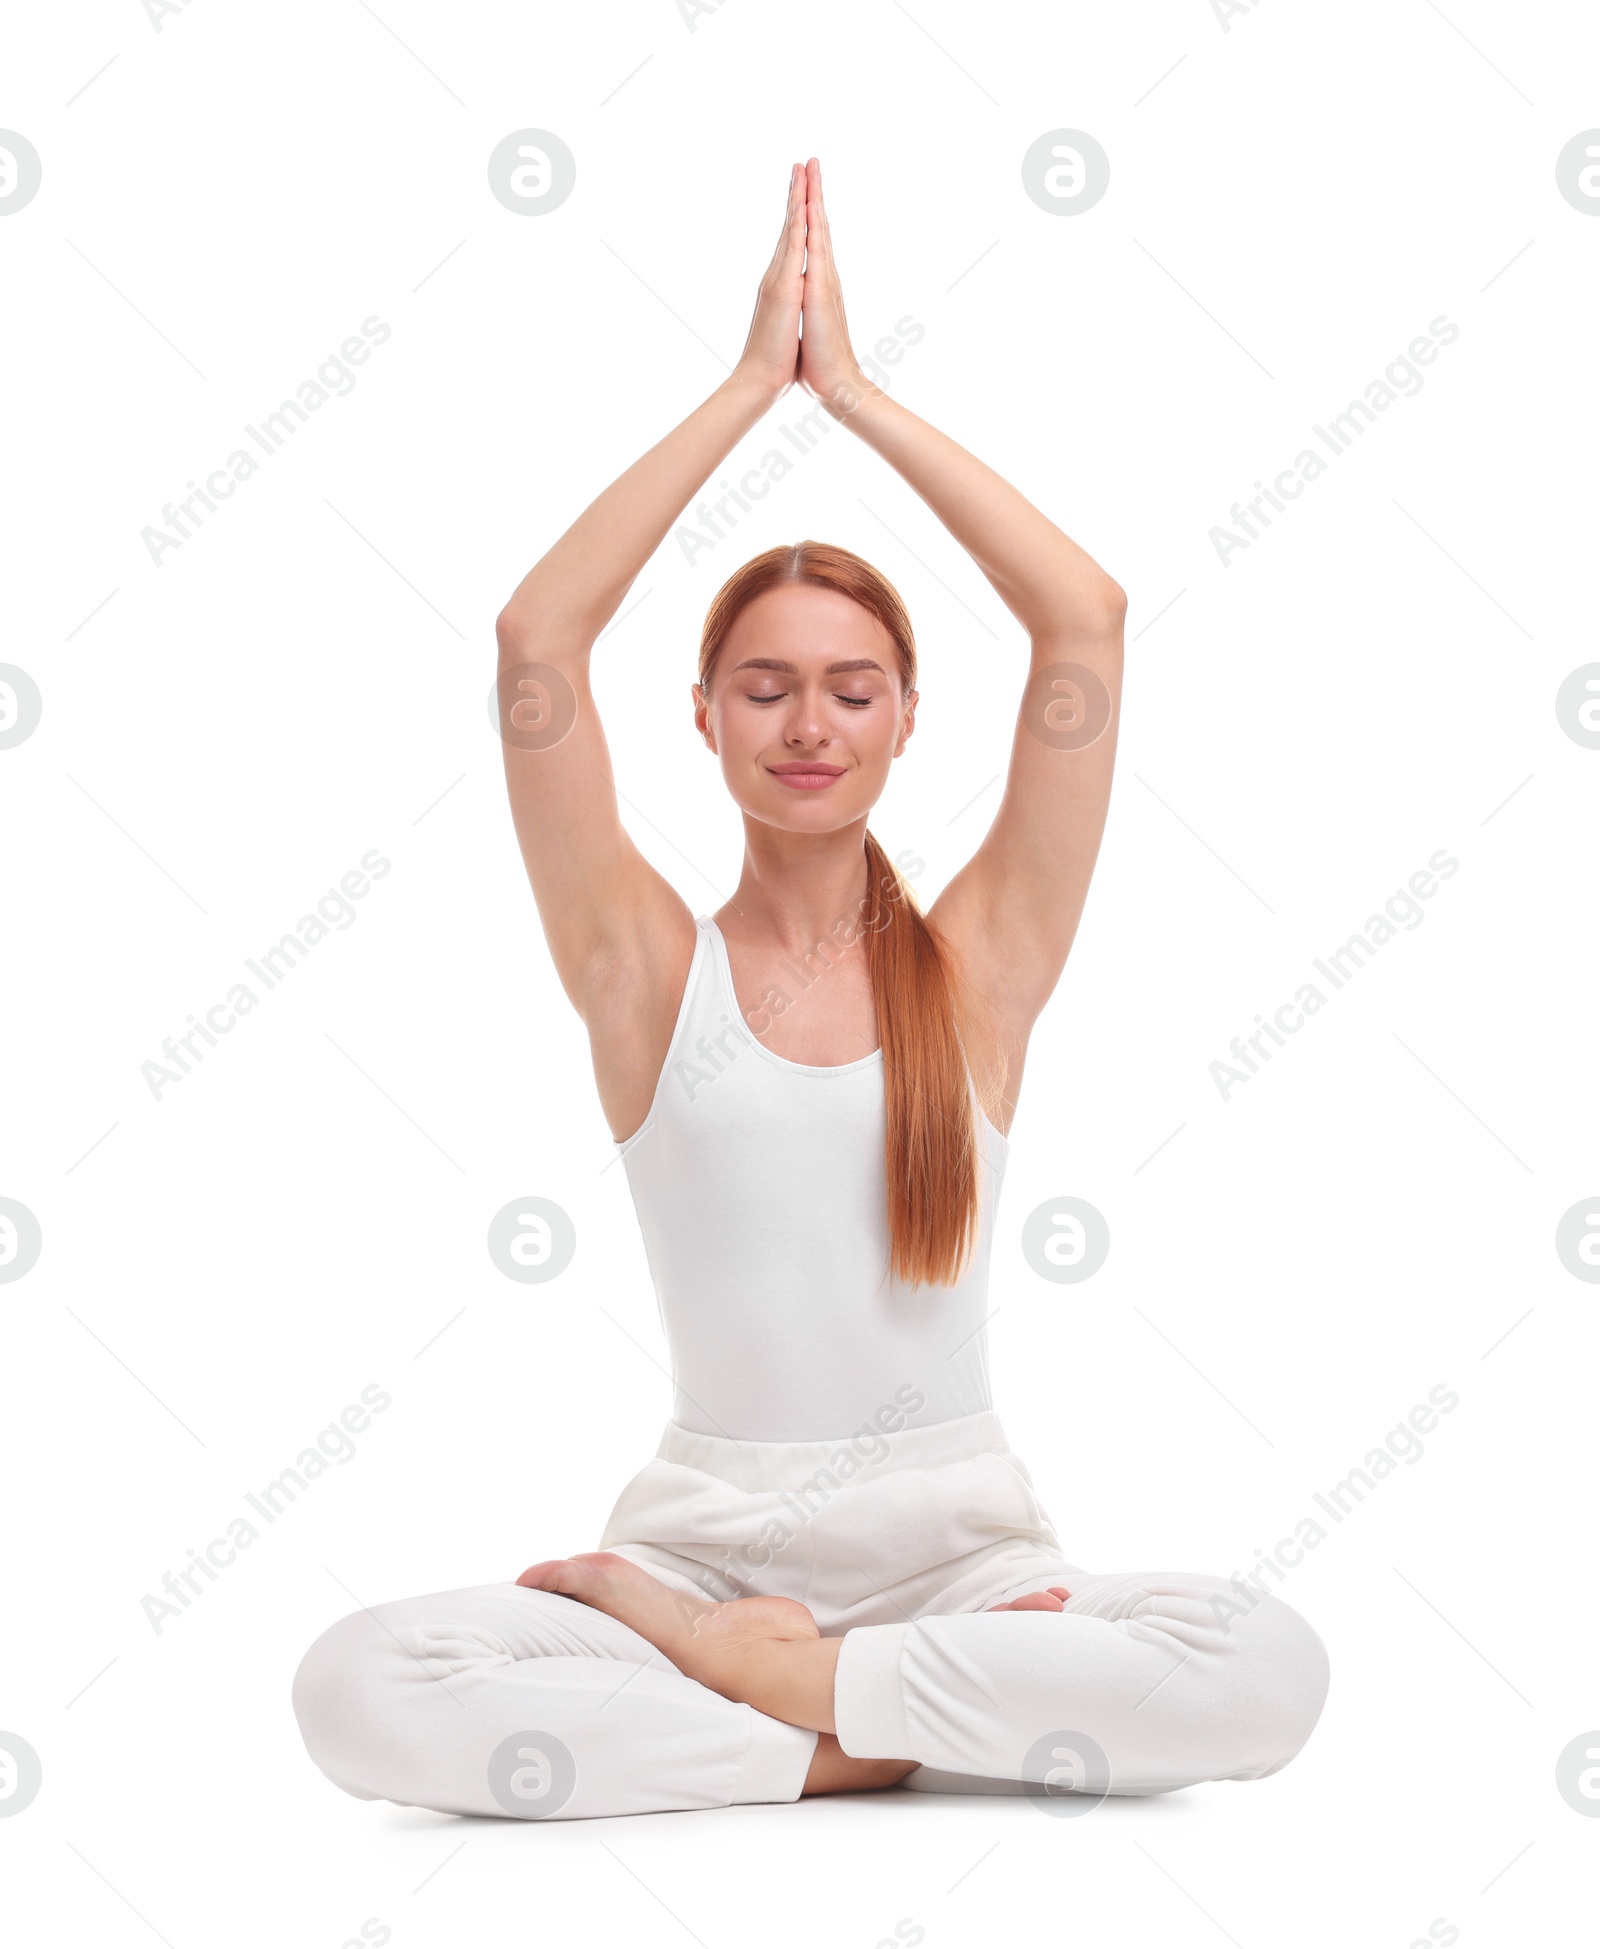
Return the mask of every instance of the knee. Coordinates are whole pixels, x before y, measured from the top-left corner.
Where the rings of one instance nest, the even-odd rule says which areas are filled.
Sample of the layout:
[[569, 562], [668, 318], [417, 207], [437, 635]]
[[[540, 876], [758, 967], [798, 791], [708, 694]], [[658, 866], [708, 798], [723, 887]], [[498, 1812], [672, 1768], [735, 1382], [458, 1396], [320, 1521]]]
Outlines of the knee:
[[349, 1794], [368, 1799], [385, 1797], [376, 1777], [382, 1748], [383, 1647], [375, 1640], [380, 1630], [368, 1612], [356, 1612], [330, 1627], [309, 1648], [296, 1671], [291, 1694], [293, 1710], [308, 1753], [323, 1774]]
[[1328, 1654], [1318, 1634], [1300, 1613], [1272, 1593], [1262, 1593], [1250, 1609], [1230, 1590], [1233, 1604], [1219, 1607], [1230, 1714], [1240, 1736], [1235, 1766], [1219, 1777], [1254, 1780], [1278, 1771], [1302, 1749], [1319, 1720], [1328, 1692], [1330, 1673]]

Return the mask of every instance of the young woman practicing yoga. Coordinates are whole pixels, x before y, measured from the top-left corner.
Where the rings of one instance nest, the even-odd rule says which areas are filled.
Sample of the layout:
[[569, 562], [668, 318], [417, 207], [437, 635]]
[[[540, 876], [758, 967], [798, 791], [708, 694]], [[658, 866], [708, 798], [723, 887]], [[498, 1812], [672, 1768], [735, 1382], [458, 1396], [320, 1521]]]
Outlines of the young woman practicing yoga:
[[[792, 169], [786, 217], [738, 366], [704, 403], [604, 491], [530, 571], [498, 617], [504, 757], [515, 826], [558, 976], [588, 1031], [600, 1099], [624, 1160], [672, 1354], [675, 1406], [657, 1453], [621, 1492], [596, 1552], [538, 1563], [511, 1581], [380, 1605], [337, 1622], [305, 1655], [293, 1702], [311, 1756], [348, 1793], [465, 1814], [563, 1818], [718, 1806], [901, 1783], [926, 1790], [1138, 1795], [1275, 1773], [1303, 1746], [1323, 1707], [1329, 1667], [1315, 1631], [1273, 1593], [1184, 1571], [1097, 1575], [1068, 1562], [990, 1403], [983, 1321], [995, 1206], [1030, 1030], [1058, 982], [1084, 903], [1106, 816], [1117, 729], [1125, 597], [1112, 578], [1005, 480], [868, 381], [851, 349], [815, 161]], [[1028, 635], [1032, 650], [1003, 797], [983, 844], [922, 916], [866, 822], [912, 732], [918, 698], [912, 628], [895, 590], [855, 554], [808, 540], [756, 556], [717, 592], [703, 628], [693, 722], [743, 817], [745, 858], [735, 894], [714, 917], [696, 917], [623, 830], [587, 669], [593, 644], [677, 519], [734, 447], [795, 381], [902, 475], [964, 547]]]

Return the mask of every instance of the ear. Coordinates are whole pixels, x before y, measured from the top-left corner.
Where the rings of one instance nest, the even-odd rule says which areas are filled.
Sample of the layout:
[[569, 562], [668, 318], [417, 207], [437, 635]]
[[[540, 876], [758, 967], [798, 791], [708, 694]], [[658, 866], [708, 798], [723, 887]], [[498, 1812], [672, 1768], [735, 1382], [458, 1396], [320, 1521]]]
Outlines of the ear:
[[708, 749], [715, 753], [717, 749], [709, 718], [709, 700], [705, 688], [698, 682], [691, 684], [691, 694], [694, 705], [694, 722]]
[[919, 692], [913, 689], [907, 696], [903, 711], [901, 730], [893, 756], [897, 758], [903, 753], [907, 741], [915, 727], [915, 712], [919, 697]]

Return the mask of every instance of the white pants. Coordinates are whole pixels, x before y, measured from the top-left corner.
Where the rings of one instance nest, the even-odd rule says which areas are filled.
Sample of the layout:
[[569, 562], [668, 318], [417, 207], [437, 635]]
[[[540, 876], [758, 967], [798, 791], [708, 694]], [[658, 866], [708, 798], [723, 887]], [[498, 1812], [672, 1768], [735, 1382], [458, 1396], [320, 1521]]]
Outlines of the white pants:
[[[1327, 1694], [1328, 1658], [1313, 1629], [1275, 1594], [1184, 1571], [1095, 1576], [1065, 1561], [1022, 1462], [1008, 1450], [997, 1416], [987, 1412], [944, 1423], [821, 1443], [738, 1443], [668, 1425], [657, 1455], [623, 1490], [600, 1541], [675, 1588], [720, 1598], [770, 1592], [806, 1602], [825, 1636], [843, 1636], [833, 1696], [838, 1740], [848, 1756], [918, 1761], [904, 1785], [921, 1790], [1032, 1793], [1053, 1812], [1079, 1811], [1106, 1793], [1155, 1794], [1210, 1779], [1258, 1779], [1283, 1767], [1309, 1738]], [[564, 1596], [501, 1583], [385, 1604], [342, 1619], [313, 1644], [294, 1679], [293, 1704], [308, 1750], [325, 1775], [351, 1794], [462, 1814], [571, 1818], [797, 1799], [817, 1736], [730, 1701], [687, 1677], [626, 1625]], [[1063, 1612], [991, 1613], [987, 1607], [1056, 1583], [1072, 1591]]]

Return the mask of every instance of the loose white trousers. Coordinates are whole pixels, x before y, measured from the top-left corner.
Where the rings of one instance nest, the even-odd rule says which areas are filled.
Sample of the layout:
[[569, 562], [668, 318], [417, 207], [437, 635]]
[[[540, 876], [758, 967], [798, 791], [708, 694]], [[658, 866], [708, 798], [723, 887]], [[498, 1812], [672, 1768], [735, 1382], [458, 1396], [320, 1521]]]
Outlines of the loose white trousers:
[[[821, 1443], [739, 1443], [668, 1426], [658, 1454], [622, 1492], [601, 1541], [677, 1589], [723, 1598], [770, 1592], [807, 1603], [824, 1635], [843, 1637], [833, 1698], [838, 1740], [849, 1756], [917, 1761], [904, 1785], [919, 1790], [1031, 1793], [1053, 1812], [1081, 1811], [1105, 1794], [1157, 1794], [1210, 1779], [1259, 1779], [1282, 1768], [1309, 1738], [1327, 1694], [1328, 1659], [1316, 1632], [1276, 1594], [1196, 1572], [1094, 1574], [1065, 1560], [1021, 1461], [1008, 1450], [997, 1416], [990, 1411], [948, 1422]], [[628, 1626], [564, 1596], [500, 1583], [378, 1605], [340, 1620], [309, 1649], [294, 1680], [293, 1705], [310, 1754], [326, 1776], [351, 1794], [462, 1814], [568, 1819], [798, 1798], [817, 1736], [725, 1699], [683, 1674]], [[1073, 1593], [1062, 1612], [991, 1612], [987, 1607], [1057, 1583]]]

